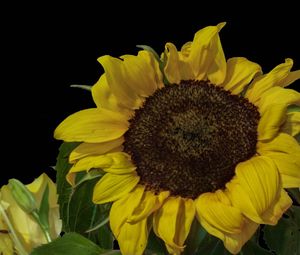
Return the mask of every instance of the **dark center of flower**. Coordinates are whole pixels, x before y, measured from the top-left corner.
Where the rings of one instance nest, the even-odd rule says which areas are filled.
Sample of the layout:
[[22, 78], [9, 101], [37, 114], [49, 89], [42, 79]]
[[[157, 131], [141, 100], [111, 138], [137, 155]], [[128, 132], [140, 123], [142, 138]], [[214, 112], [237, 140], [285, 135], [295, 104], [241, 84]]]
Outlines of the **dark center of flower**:
[[234, 176], [236, 164], [250, 158], [256, 153], [257, 129], [259, 114], [256, 107], [246, 99], [224, 90], [205, 81], [182, 81], [179, 85], [175, 84], [167, 86], [157, 91], [145, 100], [144, 105], [139, 109], [135, 111], [135, 115], [130, 121], [130, 126], [125, 135], [124, 151], [131, 155], [133, 161], [137, 167], [137, 172], [140, 177], [140, 183], [155, 192], [166, 190], [170, 191], [172, 195], [178, 195], [189, 198], [195, 198], [205, 192], [212, 192], [218, 189], [223, 189], [225, 185]]

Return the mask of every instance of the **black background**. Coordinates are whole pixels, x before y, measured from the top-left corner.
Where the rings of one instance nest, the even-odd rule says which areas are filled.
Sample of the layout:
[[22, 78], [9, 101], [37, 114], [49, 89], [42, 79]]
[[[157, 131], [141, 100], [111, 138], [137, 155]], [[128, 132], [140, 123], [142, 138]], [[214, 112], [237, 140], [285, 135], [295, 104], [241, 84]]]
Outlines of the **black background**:
[[[116, 3], [111, 6], [73, 6], [32, 6], [23, 10], [19, 5], [18, 10], [12, 8], [12, 15], [6, 18], [2, 34], [3, 74], [9, 79], [2, 79], [2, 157], [0, 185], [5, 184], [9, 178], [17, 178], [26, 183], [30, 182], [44, 171], [54, 179], [56, 173], [49, 167], [54, 165], [60, 143], [53, 138], [53, 130], [65, 117], [79, 110], [94, 106], [90, 93], [79, 89], [70, 88], [70, 84], [82, 84], [93, 85], [104, 71], [96, 59], [102, 55], [108, 54], [116, 57], [125, 54], [136, 54], [138, 50], [134, 45], [143, 44], [151, 46], [158, 52], [162, 52], [166, 42], [173, 42], [179, 49], [182, 44], [193, 39], [194, 32], [208, 25], [213, 25], [226, 20], [227, 24], [222, 30], [220, 34], [223, 47], [226, 57], [243, 56], [260, 64], [265, 73], [288, 57], [294, 58], [294, 69], [300, 69], [300, 59], [299, 18], [295, 12], [296, 7], [289, 5], [287, 9], [281, 6], [276, 10], [261, 10], [260, 6], [254, 6], [251, 10], [244, 6], [234, 6], [241, 9], [228, 11], [221, 6], [199, 7], [188, 4], [180, 6], [174, 11], [169, 7], [155, 6], [149, 7], [150, 2], [134, 6], [138, 9], [129, 11]], [[295, 84], [291, 87], [296, 88]]]

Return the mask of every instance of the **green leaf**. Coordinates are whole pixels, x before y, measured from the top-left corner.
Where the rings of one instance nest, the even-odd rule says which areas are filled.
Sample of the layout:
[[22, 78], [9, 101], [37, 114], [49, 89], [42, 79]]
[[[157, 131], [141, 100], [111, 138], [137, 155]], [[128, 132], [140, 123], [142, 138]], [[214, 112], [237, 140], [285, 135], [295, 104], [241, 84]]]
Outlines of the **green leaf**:
[[185, 241], [186, 246], [184, 250], [183, 255], [186, 255], [195, 254], [195, 253], [205, 238], [208, 234], [204, 228], [200, 225], [197, 219], [194, 219], [188, 236], [186, 242]]
[[38, 213], [39, 218], [42, 225], [47, 229], [49, 229], [49, 187], [47, 183], [47, 186], [45, 188], [41, 202], [40, 207]]
[[287, 189], [289, 193], [296, 202], [296, 204], [297, 202], [299, 206], [300, 204], [300, 189], [298, 188], [291, 188]]
[[294, 137], [298, 142], [300, 145], [300, 133], [294, 136]]
[[238, 254], [243, 255], [271, 255], [273, 254], [265, 249], [264, 249], [254, 242], [255, 241], [250, 240], [243, 246], [242, 251]]
[[105, 225], [94, 231], [87, 231], [107, 219], [110, 209], [110, 204], [98, 205], [93, 203], [92, 200], [93, 190], [95, 185], [101, 177], [98, 177], [87, 181], [80, 182], [72, 192], [70, 198], [68, 208], [67, 223], [70, 230], [81, 234], [91, 240], [100, 245], [104, 248], [112, 248], [113, 242], [112, 234]]
[[163, 255], [168, 254], [167, 250], [166, 249], [164, 242], [154, 234], [153, 230], [151, 230], [150, 234], [149, 234], [147, 246], [145, 250], [144, 255]]
[[43, 245], [34, 249], [30, 255], [75, 255], [73, 254], [80, 255], [121, 255], [120, 251], [114, 250], [104, 250], [99, 247], [94, 243], [80, 235], [76, 233], [66, 233], [63, 237], [59, 238], [48, 244]]
[[300, 206], [292, 206], [287, 212], [285, 216], [280, 219], [277, 225], [273, 226], [265, 226], [264, 231], [264, 238], [268, 247], [278, 255], [295, 255], [300, 254]]
[[113, 249], [114, 247], [114, 238], [112, 233], [107, 223], [106, 225], [102, 226], [98, 231], [99, 235], [99, 239], [97, 243], [99, 244], [99, 246], [105, 249]]
[[70, 195], [72, 190], [71, 186], [66, 180], [66, 175], [71, 167], [72, 166], [69, 162], [68, 158], [71, 151], [77, 147], [80, 143], [64, 143], [60, 146], [59, 150], [59, 154], [58, 154], [55, 168], [56, 172], [57, 170], [56, 179], [58, 198], [58, 202], [60, 210], [60, 216], [62, 220], [63, 224], [63, 231], [69, 232], [69, 228], [66, 222], [68, 206], [69, 198]]
[[60, 148], [60, 152], [57, 159], [56, 169], [57, 171], [57, 190], [59, 195], [60, 215], [63, 222], [63, 231], [68, 232], [76, 232], [98, 244], [102, 247], [108, 249], [113, 247], [113, 237], [111, 232], [107, 226], [107, 224], [102, 224], [102, 226], [92, 231], [87, 231], [100, 224], [107, 219], [111, 204], [97, 205], [92, 202], [93, 189], [96, 182], [103, 176], [104, 172], [99, 169], [93, 169], [87, 173], [83, 172], [78, 174], [76, 184], [73, 189], [70, 184], [66, 180], [66, 175], [71, 167], [68, 160], [69, 155], [74, 148], [78, 146], [79, 143], [63, 143]]
[[[231, 255], [225, 248], [222, 241], [219, 239], [207, 233], [202, 240], [195, 254], [196, 255], [203, 255], [201, 254], [210, 255]], [[205, 231], [204, 228], [203, 231]]]

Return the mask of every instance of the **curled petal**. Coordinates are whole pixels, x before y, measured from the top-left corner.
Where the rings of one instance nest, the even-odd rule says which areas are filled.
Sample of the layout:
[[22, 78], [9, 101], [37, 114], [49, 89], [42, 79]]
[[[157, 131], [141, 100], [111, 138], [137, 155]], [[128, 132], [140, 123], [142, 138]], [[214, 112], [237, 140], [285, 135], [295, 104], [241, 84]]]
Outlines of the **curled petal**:
[[169, 253], [174, 254], [178, 254], [183, 251], [185, 239], [186, 239], [190, 229], [193, 220], [195, 215], [195, 210], [194, 201], [190, 199], [184, 199], [180, 197], [169, 197], [165, 202], [161, 208], [154, 213], [153, 222], [153, 228], [156, 235], [162, 239], [165, 243]]
[[171, 43], [167, 43], [165, 47], [165, 53], [164, 53], [167, 58], [167, 61], [164, 70], [164, 72], [169, 82], [179, 84], [181, 80], [184, 80], [195, 79], [195, 76], [192, 70], [190, 64], [185, 60], [187, 59], [181, 59], [180, 54], [177, 50], [175, 45]]
[[227, 64], [227, 70], [226, 77], [224, 81], [220, 86], [222, 86], [225, 90], [229, 90], [232, 94], [240, 94], [243, 90], [250, 82], [255, 76], [262, 73], [261, 68], [258, 64], [252, 62], [245, 58], [239, 57], [234, 57], [236, 58], [232, 58], [228, 59]]
[[288, 58], [287, 58], [284, 63], [281, 64], [277, 66], [267, 74], [264, 75], [259, 77], [252, 82], [251, 87], [248, 91], [247, 90], [246, 97], [253, 103], [257, 103], [264, 92], [265, 92], [271, 88], [277, 86], [284, 86], [287, 82], [287, 80], [290, 74], [290, 71], [293, 65], [293, 60]]
[[135, 223], [125, 223], [122, 227], [120, 231], [120, 233], [118, 237], [118, 243], [120, 247], [121, 253], [125, 255], [140, 255], [144, 254], [144, 251], [147, 245], [149, 233], [151, 228], [148, 226], [147, 222], [147, 218]]
[[166, 199], [167, 199], [169, 195], [169, 191], [163, 191], [161, 192], [157, 195], [155, 194], [151, 191], [145, 191], [140, 203], [139, 204], [133, 211], [130, 217], [126, 220], [130, 223], [135, 223], [146, 218], [152, 214], [152, 213], [160, 208], [165, 200]]
[[267, 91], [262, 95], [258, 106], [261, 117], [258, 126], [258, 140], [260, 141], [269, 140], [275, 137], [286, 120], [287, 116], [286, 113], [287, 107], [292, 104], [300, 104], [300, 94], [296, 91], [289, 89], [284, 89], [280, 87], [273, 87]]
[[104, 72], [94, 86], [92, 88], [92, 96], [95, 103], [98, 108], [104, 108], [112, 111], [119, 112], [126, 112], [125, 108], [120, 106], [117, 98], [113, 93], [110, 88], [107, 82], [106, 74]]
[[292, 135], [290, 136], [295, 136], [300, 133], [300, 112], [290, 112], [286, 114], [286, 120], [282, 127], [281, 128], [280, 132], [281, 131], [285, 133]]
[[69, 157], [69, 161], [70, 163], [74, 163], [78, 160], [84, 158], [88, 156], [92, 156], [101, 155], [106, 153], [122, 145], [124, 141], [124, 137], [123, 136], [121, 137], [111, 141], [100, 143], [82, 143], [75, 148], [71, 153]]
[[299, 172], [300, 166], [300, 147], [298, 143], [294, 138], [287, 134], [283, 133], [279, 133], [279, 135], [269, 142], [264, 143], [262, 142], [258, 143], [258, 152], [262, 155], [267, 157], [273, 160], [277, 167], [280, 174], [283, 187], [286, 188], [300, 187], [300, 170]]
[[130, 156], [123, 152], [115, 152], [113, 153], [108, 153], [103, 155], [95, 156], [90, 156], [83, 158], [75, 163], [71, 168], [68, 173], [66, 177], [68, 181], [71, 185], [74, 185], [75, 178], [75, 173], [83, 171], [88, 171], [94, 168], [99, 168], [109, 173], [118, 174], [128, 174], [134, 171], [136, 168], [131, 161]]
[[278, 171], [276, 166], [272, 160], [266, 157], [259, 156], [238, 164], [236, 168], [236, 178], [229, 182], [226, 186], [230, 192], [228, 193], [234, 207], [239, 208], [243, 214], [256, 223], [273, 225], [277, 223], [278, 220], [284, 212], [291, 204], [291, 200], [281, 192], [282, 188]]
[[144, 186], [138, 185], [133, 189], [133, 190], [122, 198], [118, 200], [113, 203], [110, 212], [110, 227], [115, 237], [118, 238], [119, 235], [122, 227], [126, 222], [128, 219], [132, 214], [133, 210], [139, 206], [144, 193]]

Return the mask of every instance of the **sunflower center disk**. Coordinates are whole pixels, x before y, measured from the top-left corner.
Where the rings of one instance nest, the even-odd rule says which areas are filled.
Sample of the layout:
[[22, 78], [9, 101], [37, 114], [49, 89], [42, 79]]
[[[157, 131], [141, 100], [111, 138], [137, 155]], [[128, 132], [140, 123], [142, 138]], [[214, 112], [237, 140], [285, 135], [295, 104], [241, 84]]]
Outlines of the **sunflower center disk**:
[[256, 107], [247, 100], [204, 81], [182, 81], [179, 85], [175, 84], [168, 86], [156, 91], [153, 95], [147, 98], [143, 106], [135, 112], [135, 116], [130, 121], [130, 126], [125, 135], [124, 151], [131, 155], [133, 161], [137, 167], [137, 172], [140, 177], [140, 183], [155, 192], [166, 190], [170, 191], [172, 195], [178, 195], [189, 198], [195, 198], [205, 192], [210, 192], [224, 188], [226, 183], [234, 176], [234, 169], [237, 164], [252, 157], [256, 153], [257, 133], [257, 126], [259, 118], [259, 114]]

